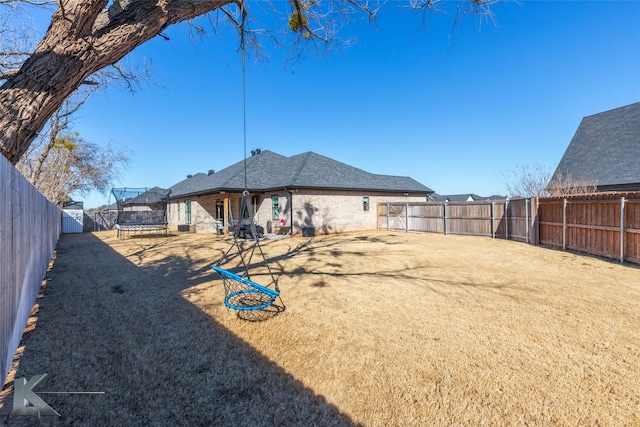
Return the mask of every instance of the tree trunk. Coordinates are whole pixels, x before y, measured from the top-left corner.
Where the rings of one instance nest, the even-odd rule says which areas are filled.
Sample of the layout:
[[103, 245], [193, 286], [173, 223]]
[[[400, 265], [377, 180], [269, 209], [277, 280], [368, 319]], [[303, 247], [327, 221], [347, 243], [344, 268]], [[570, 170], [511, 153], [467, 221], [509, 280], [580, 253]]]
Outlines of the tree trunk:
[[6, 80], [0, 88], [0, 151], [11, 163], [16, 164], [51, 116], [62, 104], [91, 74], [118, 61], [141, 44], [157, 35], [168, 26], [207, 13], [232, 2], [232, 0], [121, 0], [106, 9], [107, 0], [62, 0], [52, 18], [51, 26], [31, 57], [27, 60], [16, 74]]

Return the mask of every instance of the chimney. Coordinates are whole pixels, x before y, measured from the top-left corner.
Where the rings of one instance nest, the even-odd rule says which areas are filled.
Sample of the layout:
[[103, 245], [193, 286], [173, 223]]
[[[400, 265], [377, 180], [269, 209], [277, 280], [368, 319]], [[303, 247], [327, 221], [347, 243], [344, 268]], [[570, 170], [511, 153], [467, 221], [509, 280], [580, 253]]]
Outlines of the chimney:
[[212, 169], [209, 169], [208, 171], [208, 175], [212, 175], [216, 172]]

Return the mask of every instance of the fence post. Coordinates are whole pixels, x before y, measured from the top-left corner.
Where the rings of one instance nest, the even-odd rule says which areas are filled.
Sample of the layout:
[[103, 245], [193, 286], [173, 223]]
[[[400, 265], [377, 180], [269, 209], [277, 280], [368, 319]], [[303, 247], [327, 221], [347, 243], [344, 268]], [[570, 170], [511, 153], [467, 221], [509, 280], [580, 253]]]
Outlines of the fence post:
[[526, 242], [529, 243], [529, 199], [525, 199], [525, 230]]
[[531, 235], [531, 244], [535, 245], [539, 245], [539, 225], [538, 221], [539, 201], [539, 197], [531, 197], [531, 221], [530, 225]]
[[387, 231], [389, 231], [390, 227], [390, 203], [387, 203]]
[[409, 230], [409, 226], [408, 221], [409, 217], [408, 212], [409, 208], [409, 204], [407, 202], [405, 205], [405, 232], [408, 232]]
[[624, 244], [625, 222], [624, 224], [625, 216], [625, 199], [622, 195], [620, 202], [620, 263], [624, 263]]
[[447, 235], [447, 201], [445, 200], [443, 207], [443, 224], [444, 234]]
[[566, 241], [567, 221], [566, 215], [567, 205], [567, 200], [565, 197], [563, 200], [563, 250], [566, 250]]
[[493, 202], [491, 202], [491, 226], [492, 238], [495, 238], [495, 203]]
[[504, 212], [505, 218], [505, 239], [509, 240], [509, 222], [508, 209], [509, 199], [505, 200], [505, 214]]

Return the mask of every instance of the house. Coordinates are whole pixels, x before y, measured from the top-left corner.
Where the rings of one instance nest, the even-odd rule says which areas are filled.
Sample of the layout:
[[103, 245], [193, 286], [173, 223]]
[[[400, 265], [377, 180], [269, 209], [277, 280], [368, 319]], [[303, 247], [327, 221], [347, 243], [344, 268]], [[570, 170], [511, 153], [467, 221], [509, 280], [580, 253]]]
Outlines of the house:
[[471, 194], [464, 194], [442, 195], [434, 193], [432, 199], [437, 202], [468, 202], [480, 200], [485, 199], [475, 194], [469, 193]]
[[[266, 150], [256, 152], [246, 160], [247, 188], [251, 195], [251, 202], [256, 222], [269, 233], [285, 231], [293, 235], [306, 229], [318, 234], [377, 229], [377, 204], [392, 202], [425, 202], [434, 191], [409, 177], [373, 174], [315, 153], [308, 152], [288, 157]], [[244, 160], [217, 172], [198, 173], [172, 186], [168, 212], [168, 221], [171, 229], [187, 224], [197, 231], [215, 232], [219, 230], [225, 230], [238, 219], [244, 183], [245, 164]]]
[[436, 202], [471, 202], [475, 201], [496, 200], [503, 200], [507, 197], [498, 195], [494, 195], [487, 197], [480, 196], [476, 194], [471, 193], [465, 194], [441, 195], [434, 192], [430, 197], [430, 199]]
[[567, 181], [567, 186], [583, 185], [595, 185], [598, 191], [640, 191], [640, 102], [623, 107], [584, 117], [579, 126], [555, 171], [550, 182]]

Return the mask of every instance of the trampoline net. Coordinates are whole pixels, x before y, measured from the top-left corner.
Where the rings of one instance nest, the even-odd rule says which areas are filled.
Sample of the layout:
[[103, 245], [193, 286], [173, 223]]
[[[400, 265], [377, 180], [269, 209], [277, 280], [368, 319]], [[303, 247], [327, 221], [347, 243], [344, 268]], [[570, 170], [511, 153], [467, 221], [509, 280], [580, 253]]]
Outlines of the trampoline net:
[[153, 188], [113, 188], [112, 191], [116, 201], [118, 211], [117, 224], [133, 224], [137, 225], [152, 224], [167, 224], [167, 208], [170, 192], [170, 190], [155, 187]]

